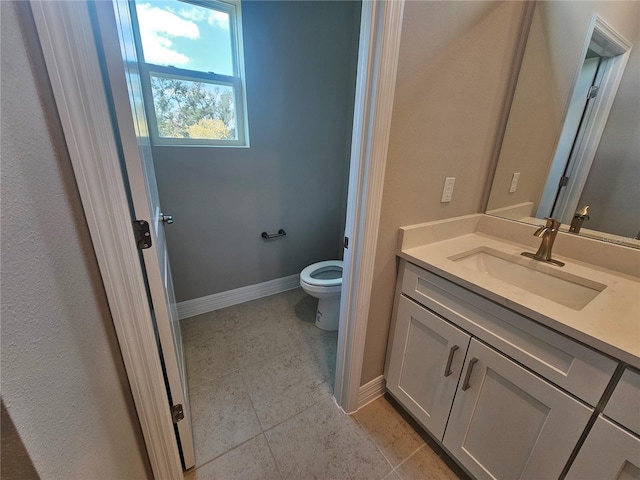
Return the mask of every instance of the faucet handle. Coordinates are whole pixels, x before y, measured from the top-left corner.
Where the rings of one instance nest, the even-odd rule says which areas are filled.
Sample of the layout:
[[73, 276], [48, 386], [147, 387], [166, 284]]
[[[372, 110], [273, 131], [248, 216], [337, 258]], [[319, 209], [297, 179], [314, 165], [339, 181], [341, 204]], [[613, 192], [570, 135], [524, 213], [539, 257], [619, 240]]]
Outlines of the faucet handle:
[[576, 211], [574, 215], [574, 218], [582, 218], [588, 220], [589, 220], [588, 210], [590, 206], [586, 205]]
[[549, 230], [555, 231], [559, 229], [561, 225], [561, 222], [550, 217], [545, 217], [546, 223], [546, 228], [551, 229]]

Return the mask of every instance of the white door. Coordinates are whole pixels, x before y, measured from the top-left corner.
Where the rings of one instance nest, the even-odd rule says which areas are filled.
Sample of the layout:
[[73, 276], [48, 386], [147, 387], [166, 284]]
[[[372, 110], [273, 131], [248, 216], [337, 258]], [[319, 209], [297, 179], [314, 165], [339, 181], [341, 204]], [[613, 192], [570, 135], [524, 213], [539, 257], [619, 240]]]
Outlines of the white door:
[[149, 221], [152, 247], [142, 250], [162, 358], [172, 405], [182, 405], [184, 418], [177, 422], [178, 440], [186, 469], [193, 467], [195, 463], [182, 340], [165, 240], [165, 225], [160, 205], [145, 114], [129, 7], [125, 0], [114, 0], [112, 4], [108, 2], [97, 2], [101, 40], [103, 45], [119, 135], [123, 151], [130, 192], [136, 219]]
[[[589, 90], [594, 84], [600, 63], [600, 57], [593, 57], [585, 59], [571, 99], [565, 121], [540, 203], [537, 214], [538, 218], [548, 217], [558, 213], [559, 209], [553, 210], [557, 198], [565, 193], [567, 188], [561, 186], [561, 177], [568, 175], [566, 171], [585, 111], [589, 97]], [[566, 223], [567, 219], [558, 215], [556, 218]]]

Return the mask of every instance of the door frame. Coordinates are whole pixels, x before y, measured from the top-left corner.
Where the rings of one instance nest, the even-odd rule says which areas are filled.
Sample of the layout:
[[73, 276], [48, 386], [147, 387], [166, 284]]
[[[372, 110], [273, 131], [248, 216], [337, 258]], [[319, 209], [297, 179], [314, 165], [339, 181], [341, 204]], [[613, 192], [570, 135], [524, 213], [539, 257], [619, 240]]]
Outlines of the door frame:
[[350, 246], [344, 249], [344, 257], [334, 394], [337, 403], [347, 413], [355, 412], [358, 407], [370, 299], [372, 286], [387, 153], [389, 139], [404, 6], [404, 1], [364, 0], [362, 7], [349, 178], [345, 235], [350, 241]]
[[[132, 235], [131, 214], [107, 97], [105, 92], [87, 0], [80, 2], [30, 2], [43, 54], [110, 309], [154, 478], [184, 478], [168, 400], [139, 254]], [[345, 253], [335, 389], [336, 403], [349, 413], [357, 409], [378, 229], [396, 75], [404, 1], [363, 0], [362, 7], [347, 210], [346, 233], [352, 242]]]

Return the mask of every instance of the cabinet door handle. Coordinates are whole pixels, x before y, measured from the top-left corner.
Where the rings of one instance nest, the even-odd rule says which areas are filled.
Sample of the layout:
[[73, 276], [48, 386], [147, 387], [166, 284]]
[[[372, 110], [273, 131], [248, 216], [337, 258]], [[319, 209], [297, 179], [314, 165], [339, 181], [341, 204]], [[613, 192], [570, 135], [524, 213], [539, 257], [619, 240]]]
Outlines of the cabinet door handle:
[[451, 369], [452, 362], [456, 351], [460, 348], [456, 345], [453, 345], [450, 350], [444, 372], [444, 377], [448, 377], [449, 376], [453, 373]]
[[472, 373], [474, 367], [478, 360], [477, 358], [472, 358], [469, 362], [462, 388], [462, 391], [465, 391], [469, 389], [471, 385], [470, 384], [470, 380]]

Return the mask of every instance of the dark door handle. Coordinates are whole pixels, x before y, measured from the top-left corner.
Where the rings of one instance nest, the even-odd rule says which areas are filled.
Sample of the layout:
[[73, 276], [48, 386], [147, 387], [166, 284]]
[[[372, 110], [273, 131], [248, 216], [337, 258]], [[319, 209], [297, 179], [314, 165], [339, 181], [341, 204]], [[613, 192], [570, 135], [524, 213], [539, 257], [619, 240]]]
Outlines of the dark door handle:
[[470, 384], [470, 380], [472, 373], [474, 367], [478, 360], [477, 358], [472, 358], [469, 362], [462, 388], [462, 391], [465, 391], [469, 389], [471, 385]]

